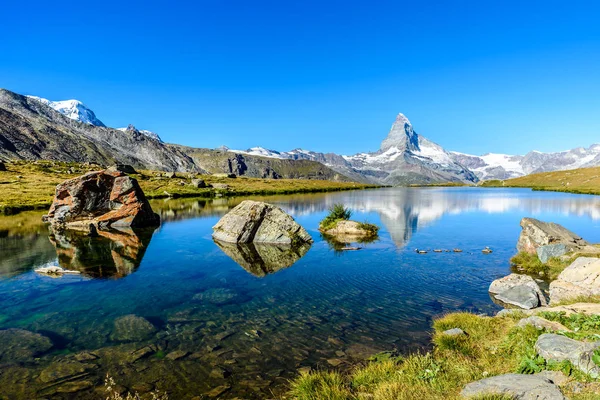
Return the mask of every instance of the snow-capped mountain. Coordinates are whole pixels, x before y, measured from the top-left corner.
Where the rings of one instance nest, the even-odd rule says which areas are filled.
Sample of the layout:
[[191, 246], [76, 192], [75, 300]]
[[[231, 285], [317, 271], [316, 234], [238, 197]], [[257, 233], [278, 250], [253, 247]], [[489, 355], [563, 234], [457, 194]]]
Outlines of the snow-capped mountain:
[[133, 133], [137, 132], [142, 134], [152, 139], [157, 140], [162, 143], [162, 140], [158, 134], [154, 132], [146, 130], [139, 130], [134, 126], [130, 124], [128, 127], [120, 128], [115, 128], [118, 130], [124, 132], [133, 132]]
[[451, 152], [452, 158], [457, 162], [465, 166], [475, 173], [480, 180], [501, 179], [507, 179], [527, 175], [533, 173], [600, 166], [600, 144], [594, 144], [587, 148], [581, 147], [566, 151], [551, 153], [544, 153], [537, 151], [532, 151], [523, 156], [517, 155], [494, 154], [492, 153], [481, 156], [472, 155], [455, 152]]
[[96, 117], [95, 113], [81, 102], [77, 100], [51, 101], [47, 99], [35, 96], [27, 96], [27, 97], [38, 101], [50, 107], [71, 119], [92, 125], [104, 127], [105, 125]]
[[365, 152], [350, 156], [331, 153], [320, 153], [302, 149], [297, 149], [287, 152], [280, 152], [259, 147], [255, 147], [244, 151], [231, 151], [247, 154], [276, 158], [303, 159], [321, 162], [339, 173], [359, 181], [389, 185], [406, 184], [450, 182], [477, 182], [477, 178], [472, 172], [454, 160], [451, 154], [447, 152], [440, 146], [417, 134], [407, 117], [399, 113], [387, 136], [383, 141], [378, 152]]

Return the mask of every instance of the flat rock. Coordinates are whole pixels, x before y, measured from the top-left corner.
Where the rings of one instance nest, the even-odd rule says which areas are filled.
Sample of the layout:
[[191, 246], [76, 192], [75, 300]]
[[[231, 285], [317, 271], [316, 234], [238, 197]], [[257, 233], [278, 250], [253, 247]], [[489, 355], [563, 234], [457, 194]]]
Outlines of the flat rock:
[[594, 350], [600, 347], [600, 342], [585, 342], [579, 341], [557, 334], [543, 334], [536, 340], [535, 348], [539, 355], [547, 360], [551, 360], [559, 362], [567, 360], [571, 362], [577, 368], [595, 378], [600, 376], [600, 368], [591, 360]]
[[590, 245], [584, 239], [560, 225], [555, 223], [548, 223], [532, 218], [523, 218], [520, 223], [522, 230], [517, 245], [518, 252], [524, 252], [536, 254], [539, 247], [554, 244], [562, 244], [571, 250]]
[[166, 358], [170, 360], [176, 360], [184, 357], [189, 353], [186, 351], [180, 350], [176, 350], [166, 355]]
[[489, 292], [495, 295], [501, 294], [514, 287], [524, 285], [533, 289], [537, 295], [540, 305], [544, 306], [547, 305], [546, 299], [538, 284], [531, 276], [522, 274], [514, 274], [514, 273], [495, 280], [490, 285]]
[[373, 232], [361, 228], [361, 224], [359, 222], [348, 220], [341, 220], [336, 223], [335, 227], [327, 230], [323, 230], [322, 232], [327, 235], [333, 236], [339, 239], [344, 242], [351, 242], [355, 240], [353, 239], [369, 236], [373, 236]]
[[515, 400], [566, 400], [557, 386], [550, 380], [542, 376], [534, 375], [510, 374], [506, 374], [488, 378], [467, 384], [461, 392], [461, 396], [466, 398], [488, 394], [501, 394], [513, 396]]
[[90, 370], [97, 368], [97, 366], [93, 364], [88, 364], [75, 361], [71, 361], [67, 362], [56, 362], [51, 364], [41, 372], [39, 378], [42, 383], [47, 383], [65, 380], [65, 379], [83, 376]]
[[526, 318], [521, 319], [517, 324], [517, 326], [522, 327], [529, 325], [533, 326], [538, 329], [546, 329], [552, 331], [563, 331], [568, 332], [572, 331], [560, 323], [555, 321], [550, 321], [541, 317], [537, 316], [531, 316]]
[[525, 285], [519, 285], [511, 288], [495, 296], [496, 299], [504, 303], [516, 306], [523, 309], [530, 309], [538, 307], [540, 305], [540, 301], [538, 295], [534, 289], [529, 286]]
[[313, 243], [312, 238], [305, 229], [295, 222], [293, 218], [278, 207], [267, 203], [248, 200], [245, 200], [221, 218], [213, 228], [213, 238], [222, 242], [237, 243], [267, 243], [293, 245], [291, 244]]
[[579, 257], [570, 265], [561, 272], [555, 281], [551, 282], [550, 287], [550, 295], [551, 303], [556, 303], [561, 301], [584, 296], [596, 296], [600, 295], [600, 259], [591, 257]]
[[49, 338], [40, 334], [20, 329], [7, 329], [5, 330], [0, 330], [0, 363], [5, 363], [27, 361], [31, 361], [36, 356], [46, 352], [52, 348], [53, 344]]
[[142, 317], [132, 314], [117, 318], [114, 323], [114, 328], [110, 338], [115, 341], [141, 341], [150, 337], [156, 330], [156, 328], [149, 321]]
[[538, 247], [536, 252], [537, 252], [538, 257], [542, 263], [546, 263], [550, 258], [557, 257], [564, 255], [570, 251], [569, 247], [561, 242], [557, 244], [551, 244]]

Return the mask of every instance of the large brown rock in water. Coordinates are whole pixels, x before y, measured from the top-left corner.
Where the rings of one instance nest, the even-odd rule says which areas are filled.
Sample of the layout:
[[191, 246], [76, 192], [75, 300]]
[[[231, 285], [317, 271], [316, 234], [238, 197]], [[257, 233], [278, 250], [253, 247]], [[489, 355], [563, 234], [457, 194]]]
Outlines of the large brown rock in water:
[[518, 252], [524, 252], [536, 254], [538, 249], [543, 246], [559, 244], [563, 244], [568, 252], [577, 249], [582, 249], [589, 245], [584, 239], [560, 225], [555, 223], [548, 223], [532, 218], [523, 218], [520, 223], [522, 230], [517, 245]]
[[44, 217], [45, 221], [50, 222], [54, 228], [87, 230], [91, 224], [101, 230], [130, 228], [138, 228], [159, 226], [160, 217], [154, 213], [144, 194], [136, 180], [113, 168], [105, 169], [107, 170], [92, 172], [76, 178], [65, 181], [57, 186], [55, 196], [48, 215]]
[[294, 219], [280, 208], [267, 203], [248, 200], [245, 200], [220, 219], [213, 229], [213, 239], [230, 243], [266, 243], [292, 245], [299, 245], [303, 243], [313, 243], [312, 238], [304, 228], [294, 221]]

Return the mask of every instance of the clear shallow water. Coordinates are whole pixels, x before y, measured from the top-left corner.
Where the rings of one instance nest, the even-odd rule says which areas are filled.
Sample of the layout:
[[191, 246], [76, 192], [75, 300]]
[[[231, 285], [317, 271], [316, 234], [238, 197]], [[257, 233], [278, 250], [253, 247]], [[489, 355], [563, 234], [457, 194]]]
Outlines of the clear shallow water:
[[[221, 398], [262, 398], [279, 395], [300, 367], [343, 368], [383, 350], [411, 351], [428, 347], [432, 318], [458, 309], [491, 314], [499, 309], [486, 292], [491, 281], [510, 272], [508, 260], [514, 253], [521, 217], [528, 216], [560, 223], [593, 242], [600, 242], [600, 201], [599, 197], [512, 189], [437, 188], [410, 188], [271, 197], [262, 199], [281, 206], [309, 231], [316, 241], [310, 249], [291, 254], [284, 249], [223, 250], [211, 240], [211, 226], [242, 199], [228, 199], [154, 202], [152, 207], [161, 213], [163, 225], [152, 234], [133, 237], [114, 236], [94, 239], [74, 236], [49, 238], [46, 229], [38, 223], [39, 213], [0, 222], [0, 329], [19, 328], [47, 335], [55, 346], [48, 352], [3, 363], [0, 369], [0, 387], [7, 388], [6, 398], [40, 396], [72, 398], [74, 390], [79, 398], [100, 398], [96, 388], [108, 372], [121, 385], [143, 392], [156, 388], [169, 391], [173, 398], [192, 398], [218, 387], [227, 388]], [[354, 219], [381, 225], [380, 239], [359, 251], [338, 252], [316, 230], [330, 205], [341, 202], [355, 210]], [[116, 333], [115, 320], [131, 313], [145, 318], [157, 329], [142, 338], [136, 324], [125, 325], [127, 332]], [[37, 275], [31, 268], [48, 264], [81, 270], [84, 274], [56, 279]], [[413, 249], [458, 248], [465, 252], [417, 254]], [[495, 251], [488, 256], [480, 252], [486, 245]]]

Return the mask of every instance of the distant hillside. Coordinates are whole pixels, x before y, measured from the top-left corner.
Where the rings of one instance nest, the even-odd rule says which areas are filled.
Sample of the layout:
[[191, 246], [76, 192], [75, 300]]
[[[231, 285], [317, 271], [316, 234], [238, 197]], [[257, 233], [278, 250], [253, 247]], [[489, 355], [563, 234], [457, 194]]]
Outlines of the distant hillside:
[[557, 191], [586, 194], [600, 194], [600, 167], [594, 167], [592, 168], [583, 168], [571, 170], [538, 173], [516, 178], [504, 180], [492, 180], [483, 182], [479, 185], [486, 187], [522, 187], [531, 188], [535, 190]]
[[303, 160], [276, 160], [264, 157], [205, 149], [199, 149], [163, 143], [157, 135], [151, 132], [138, 130], [131, 126], [126, 129], [116, 129], [107, 127], [97, 119], [94, 113], [78, 101], [53, 102], [35, 97], [23, 96], [0, 88], [0, 160], [51, 160], [69, 162], [90, 162], [106, 166], [119, 162], [132, 165], [136, 168], [178, 172], [221, 173], [234, 173], [239, 176], [263, 178], [298, 178], [348, 181], [349, 179], [318, 162]]

